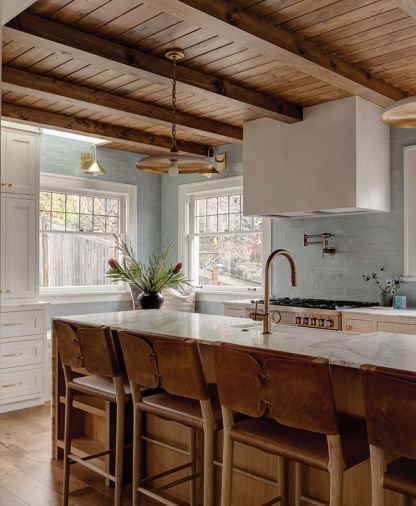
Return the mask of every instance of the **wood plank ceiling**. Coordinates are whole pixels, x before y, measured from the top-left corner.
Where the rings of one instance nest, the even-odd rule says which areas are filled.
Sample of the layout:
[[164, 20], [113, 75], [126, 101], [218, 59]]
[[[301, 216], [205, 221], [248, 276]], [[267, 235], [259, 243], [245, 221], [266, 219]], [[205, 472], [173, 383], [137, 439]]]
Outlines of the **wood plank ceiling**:
[[163, 57], [165, 50], [174, 44], [185, 49], [185, 57], [178, 67], [178, 137], [183, 151], [204, 154], [208, 147], [242, 140], [242, 126], [245, 121], [268, 116], [288, 123], [301, 120], [303, 107], [356, 94], [385, 107], [396, 100], [416, 93], [416, 20], [406, 6], [407, 0], [241, 0], [234, 2], [219, 0], [40, 0], [3, 29], [3, 76], [2, 95], [4, 116], [106, 137], [110, 142], [105, 146], [147, 153], [161, 152], [169, 148], [170, 124], [170, 67]]

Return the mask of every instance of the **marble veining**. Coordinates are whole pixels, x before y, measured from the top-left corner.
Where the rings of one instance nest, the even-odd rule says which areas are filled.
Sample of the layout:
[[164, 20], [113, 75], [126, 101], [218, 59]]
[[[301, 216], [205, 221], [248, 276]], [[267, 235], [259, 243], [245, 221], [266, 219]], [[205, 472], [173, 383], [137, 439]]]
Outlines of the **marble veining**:
[[409, 335], [381, 332], [362, 334], [280, 325], [274, 325], [272, 334], [268, 336], [261, 335], [261, 326], [254, 324], [251, 320], [225, 316], [169, 311], [147, 310], [149, 311], [129, 311], [62, 317], [61, 320], [78, 324], [107, 325], [116, 330], [135, 331], [157, 336], [191, 338], [206, 343], [224, 342], [270, 350], [328, 358], [331, 364], [348, 367], [357, 368], [366, 363], [416, 372], [416, 335]]

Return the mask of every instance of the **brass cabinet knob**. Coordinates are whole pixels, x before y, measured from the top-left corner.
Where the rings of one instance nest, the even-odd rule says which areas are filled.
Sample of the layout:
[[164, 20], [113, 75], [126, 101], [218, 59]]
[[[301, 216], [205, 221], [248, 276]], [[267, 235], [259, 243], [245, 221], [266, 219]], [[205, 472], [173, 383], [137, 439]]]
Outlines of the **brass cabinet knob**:
[[348, 331], [352, 330], [352, 325], [351, 324], [347, 324], [346, 328]]
[[12, 183], [8, 183], [7, 185], [8, 187], [12, 187], [14, 185]]
[[1, 182], [1, 185], [2, 187], [7, 185], [6, 184], [5, 182]]

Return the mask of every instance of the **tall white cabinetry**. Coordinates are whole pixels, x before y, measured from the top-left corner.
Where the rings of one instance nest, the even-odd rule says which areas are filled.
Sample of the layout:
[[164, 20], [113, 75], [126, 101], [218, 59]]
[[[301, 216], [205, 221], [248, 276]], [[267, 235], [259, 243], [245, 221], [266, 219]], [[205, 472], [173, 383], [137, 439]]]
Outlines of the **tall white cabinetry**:
[[46, 304], [38, 303], [39, 284], [38, 261], [38, 241], [39, 163], [39, 130], [31, 127], [1, 127], [1, 175], [0, 266], [1, 270], [0, 287], [1, 306], [0, 317], [0, 412], [8, 411], [43, 403], [46, 396], [44, 391], [45, 375], [44, 361], [46, 350]]

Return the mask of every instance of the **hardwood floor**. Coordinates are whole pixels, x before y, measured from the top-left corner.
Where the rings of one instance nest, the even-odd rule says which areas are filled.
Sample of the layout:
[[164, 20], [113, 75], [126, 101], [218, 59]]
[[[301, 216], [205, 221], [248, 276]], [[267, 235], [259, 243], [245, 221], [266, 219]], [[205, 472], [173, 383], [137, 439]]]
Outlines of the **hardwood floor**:
[[[62, 462], [51, 461], [51, 421], [50, 406], [43, 406], [0, 415], [0, 506], [60, 506], [62, 498], [61, 494], [62, 486]], [[70, 489], [71, 493], [70, 506], [113, 506], [112, 496], [113, 491], [104, 485], [104, 479], [92, 472], [76, 464], [71, 470]], [[123, 493], [124, 498], [123, 505], [131, 506], [131, 487], [126, 487]], [[158, 503], [144, 499], [143, 506], [154, 506]]]

